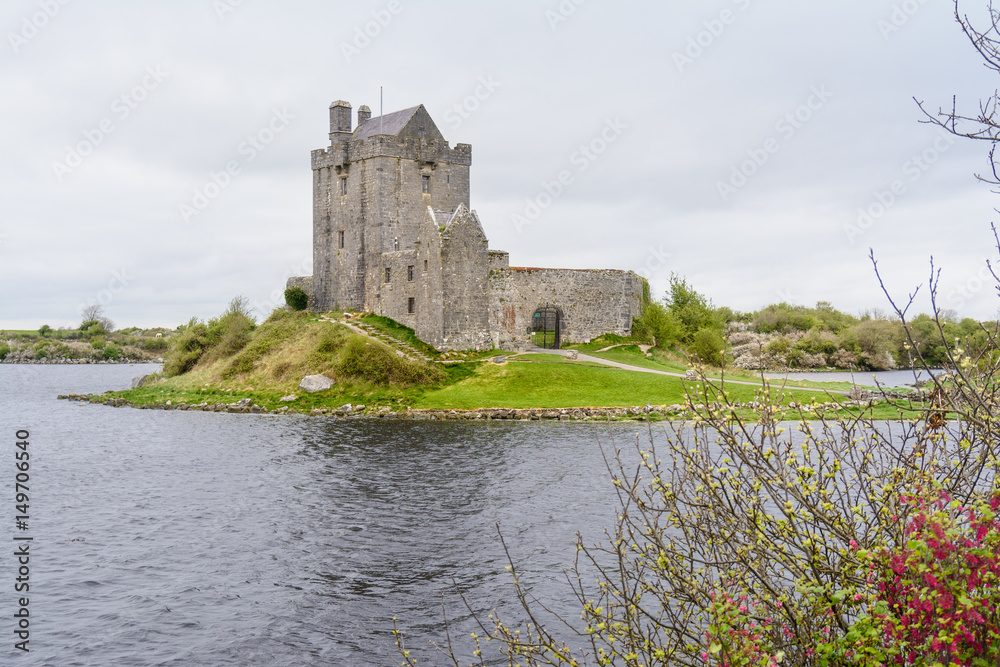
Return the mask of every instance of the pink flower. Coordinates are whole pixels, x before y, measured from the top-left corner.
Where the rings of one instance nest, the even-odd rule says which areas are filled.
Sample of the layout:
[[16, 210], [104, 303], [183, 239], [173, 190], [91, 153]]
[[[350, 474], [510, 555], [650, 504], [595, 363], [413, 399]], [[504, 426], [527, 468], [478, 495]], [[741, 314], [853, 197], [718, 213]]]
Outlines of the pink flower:
[[849, 544], [851, 548], [856, 550], [858, 547], [858, 543], [853, 539], [849, 540]]

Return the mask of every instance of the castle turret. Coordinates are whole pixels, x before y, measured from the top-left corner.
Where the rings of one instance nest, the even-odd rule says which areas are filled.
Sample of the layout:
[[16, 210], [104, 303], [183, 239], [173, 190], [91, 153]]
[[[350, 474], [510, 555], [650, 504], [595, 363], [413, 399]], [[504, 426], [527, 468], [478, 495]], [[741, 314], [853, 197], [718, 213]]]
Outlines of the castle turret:
[[358, 126], [359, 127], [365, 122], [371, 118], [371, 112], [370, 108], [366, 105], [362, 105], [358, 110], [357, 114]]
[[330, 107], [330, 136], [331, 144], [341, 141], [349, 140], [352, 132], [351, 121], [351, 106], [349, 102], [339, 100], [332, 103]]

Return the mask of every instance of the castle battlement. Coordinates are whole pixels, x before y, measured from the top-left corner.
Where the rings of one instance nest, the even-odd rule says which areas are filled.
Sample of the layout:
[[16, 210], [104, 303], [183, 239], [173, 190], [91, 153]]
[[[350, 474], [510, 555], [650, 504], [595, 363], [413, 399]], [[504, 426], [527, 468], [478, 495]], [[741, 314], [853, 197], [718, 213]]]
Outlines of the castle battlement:
[[468, 144], [458, 144], [453, 148], [445, 141], [427, 141], [417, 138], [407, 137], [400, 141], [390, 135], [377, 135], [371, 138], [340, 142], [336, 145], [312, 151], [312, 169], [339, 168], [368, 159], [379, 157], [412, 160], [431, 165], [442, 163], [471, 166], [472, 160], [472, 147]]

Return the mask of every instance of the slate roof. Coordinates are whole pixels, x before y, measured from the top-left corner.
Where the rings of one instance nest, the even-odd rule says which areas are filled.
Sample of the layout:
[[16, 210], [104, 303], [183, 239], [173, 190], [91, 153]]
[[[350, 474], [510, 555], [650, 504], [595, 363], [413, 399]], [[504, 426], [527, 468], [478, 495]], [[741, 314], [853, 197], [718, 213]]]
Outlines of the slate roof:
[[352, 139], [366, 139], [379, 134], [398, 135], [413, 116], [419, 108], [418, 106], [394, 112], [378, 117], [373, 117], [357, 127], [352, 135]]

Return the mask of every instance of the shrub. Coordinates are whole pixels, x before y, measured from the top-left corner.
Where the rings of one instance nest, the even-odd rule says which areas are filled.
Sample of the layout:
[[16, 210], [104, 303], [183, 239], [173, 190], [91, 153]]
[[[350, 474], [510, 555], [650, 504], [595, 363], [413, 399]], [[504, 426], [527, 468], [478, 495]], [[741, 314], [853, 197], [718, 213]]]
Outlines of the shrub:
[[166, 349], [170, 346], [168, 340], [163, 338], [147, 338], [142, 344], [143, 349], [152, 352], [161, 351]]
[[642, 315], [634, 320], [632, 328], [633, 337], [639, 340], [651, 342], [660, 349], [666, 349], [676, 343], [679, 333], [679, 327], [678, 322], [662, 303], [656, 302], [650, 302], [646, 307]]
[[389, 385], [409, 386], [439, 381], [445, 378], [445, 373], [435, 366], [421, 364], [398, 356], [393, 349], [381, 343], [357, 337], [349, 341], [335, 369], [336, 373], [343, 378], [382, 386]]
[[4, 342], [0, 342], [0, 360], [5, 359], [8, 355], [11, 349], [9, 345]]
[[306, 313], [292, 313], [276, 309], [271, 315], [261, 326], [257, 328], [248, 344], [235, 355], [222, 371], [222, 378], [227, 379], [252, 371], [260, 359], [267, 355], [270, 351], [295, 334], [299, 321], [306, 317]]
[[103, 354], [103, 358], [107, 360], [116, 360], [120, 358], [121, 352], [119, 348], [113, 344], [109, 344], [104, 347]]
[[308, 296], [302, 288], [297, 286], [293, 286], [285, 289], [284, 296], [286, 303], [292, 310], [299, 311], [305, 310], [308, 305]]
[[185, 373], [195, 366], [209, 344], [207, 326], [203, 323], [198, 322], [196, 318], [192, 318], [171, 340], [170, 348], [164, 360], [163, 372], [166, 377], [171, 377]]
[[220, 316], [209, 321], [207, 327], [208, 345], [202, 361], [207, 364], [217, 360], [233, 356], [245, 347], [251, 339], [251, 334], [257, 325], [251, 314], [248, 301], [245, 297], [239, 296], [232, 299], [225, 312]]
[[690, 347], [691, 352], [704, 362], [716, 366], [721, 367], [724, 362], [725, 341], [721, 332], [717, 328], [706, 326], [696, 332]]
[[104, 349], [104, 348], [107, 343], [106, 339], [102, 336], [98, 336], [91, 339], [90, 342], [91, 346], [95, 349], [100, 350]]

